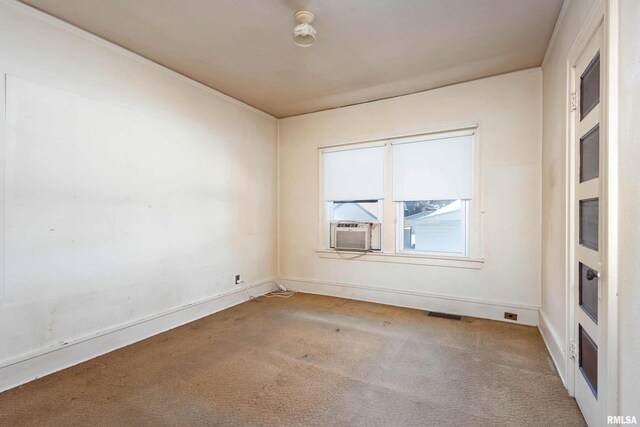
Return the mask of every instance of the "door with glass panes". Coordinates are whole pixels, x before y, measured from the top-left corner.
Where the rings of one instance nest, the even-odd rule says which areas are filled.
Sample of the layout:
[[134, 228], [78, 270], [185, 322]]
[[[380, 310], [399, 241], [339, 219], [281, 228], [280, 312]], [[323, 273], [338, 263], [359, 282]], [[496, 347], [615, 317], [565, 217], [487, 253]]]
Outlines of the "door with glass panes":
[[601, 425], [603, 375], [606, 370], [604, 346], [606, 342], [604, 286], [603, 244], [605, 232], [603, 218], [604, 209], [603, 202], [603, 143], [601, 81], [600, 63], [602, 47], [602, 27], [600, 27], [589, 42], [575, 63], [573, 85], [575, 92], [575, 102], [573, 106], [573, 137], [575, 165], [574, 170], [574, 248], [573, 265], [574, 291], [572, 356], [574, 360], [574, 391], [576, 400], [589, 426]]

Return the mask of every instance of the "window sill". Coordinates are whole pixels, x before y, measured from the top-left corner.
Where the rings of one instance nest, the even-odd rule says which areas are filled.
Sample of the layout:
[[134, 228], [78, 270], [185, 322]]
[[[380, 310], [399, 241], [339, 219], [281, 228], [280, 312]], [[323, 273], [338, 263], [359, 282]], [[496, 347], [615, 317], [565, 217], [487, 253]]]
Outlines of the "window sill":
[[400, 264], [419, 265], [471, 269], [482, 270], [485, 259], [454, 257], [441, 256], [418, 254], [373, 252], [368, 253], [345, 251], [338, 252], [334, 250], [320, 249], [315, 251], [319, 258], [332, 259], [338, 259], [358, 261], [381, 262]]

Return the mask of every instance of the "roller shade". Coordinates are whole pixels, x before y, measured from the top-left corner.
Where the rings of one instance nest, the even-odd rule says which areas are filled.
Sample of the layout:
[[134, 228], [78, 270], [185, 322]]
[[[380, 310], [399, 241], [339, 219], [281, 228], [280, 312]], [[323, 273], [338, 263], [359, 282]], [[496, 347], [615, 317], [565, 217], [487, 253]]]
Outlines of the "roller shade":
[[467, 135], [427, 139], [409, 142], [399, 142], [393, 144], [393, 201], [434, 200], [472, 199], [472, 153], [473, 133]]
[[323, 193], [325, 201], [379, 200], [384, 198], [384, 144], [379, 146], [323, 152]]

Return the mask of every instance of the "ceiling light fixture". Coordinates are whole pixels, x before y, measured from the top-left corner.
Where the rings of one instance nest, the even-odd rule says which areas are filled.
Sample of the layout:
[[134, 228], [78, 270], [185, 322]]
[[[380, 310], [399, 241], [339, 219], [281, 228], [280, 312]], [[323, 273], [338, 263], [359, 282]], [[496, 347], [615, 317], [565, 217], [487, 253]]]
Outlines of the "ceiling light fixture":
[[293, 36], [295, 44], [301, 47], [307, 47], [311, 45], [315, 42], [316, 35], [316, 31], [310, 24], [314, 19], [314, 15], [310, 12], [304, 10], [296, 12], [294, 16], [297, 24], [293, 31]]

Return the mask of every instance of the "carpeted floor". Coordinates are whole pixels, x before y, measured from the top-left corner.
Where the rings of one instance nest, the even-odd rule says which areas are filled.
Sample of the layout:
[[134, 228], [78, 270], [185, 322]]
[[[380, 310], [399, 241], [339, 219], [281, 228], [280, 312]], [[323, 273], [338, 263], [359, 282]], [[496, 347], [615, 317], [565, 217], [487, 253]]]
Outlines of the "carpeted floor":
[[0, 394], [0, 426], [195, 426], [199, 425], [334, 426], [548, 426], [581, 426], [585, 423], [576, 405], [564, 389], [536, 328], [471, 318], [461, 321], [428, 317], [421, 311], [328, 297], [298, 294], [289, 299], [259, 298]]

